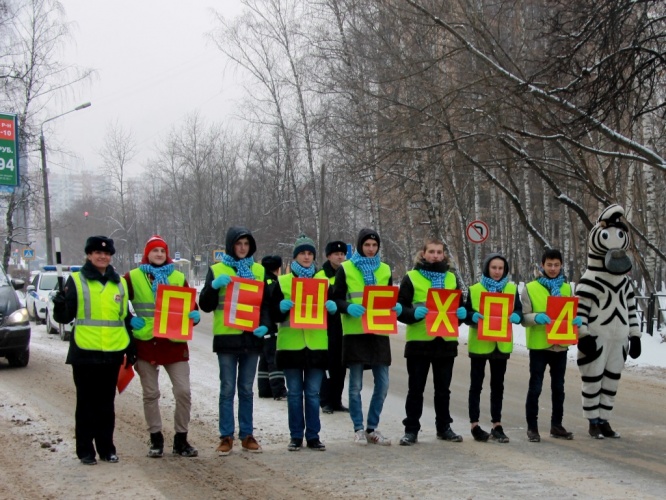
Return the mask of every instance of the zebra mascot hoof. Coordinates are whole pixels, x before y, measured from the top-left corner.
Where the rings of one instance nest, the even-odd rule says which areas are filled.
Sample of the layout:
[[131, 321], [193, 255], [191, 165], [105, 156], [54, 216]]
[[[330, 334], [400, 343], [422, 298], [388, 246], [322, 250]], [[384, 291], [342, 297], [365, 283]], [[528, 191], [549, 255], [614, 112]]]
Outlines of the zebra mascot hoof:
[[584, 320], [579, 330], [579, 343], [588, 347], [578, 350], [577, 361], [582, 380], [582, 401], [584, 416], [590, 420], [591, 427], [599, 428], [603, 437], [616, 438], [620, 435], [612, 430], [608, 423], [613, 409], [621, 375], [629, 349], [631, 336], [633, 345], [640, 342], [640, 330], [632, 284], [627, 274], [633, 266], [627, 252], [630, 243], [628, 229], [625, 223], [621, 221], [625, 211], [618, 205], [612, 205], [603, 210], [589, 234], [587, 268], [576, 288], [576, 295], [579, 299], [579, 315]]

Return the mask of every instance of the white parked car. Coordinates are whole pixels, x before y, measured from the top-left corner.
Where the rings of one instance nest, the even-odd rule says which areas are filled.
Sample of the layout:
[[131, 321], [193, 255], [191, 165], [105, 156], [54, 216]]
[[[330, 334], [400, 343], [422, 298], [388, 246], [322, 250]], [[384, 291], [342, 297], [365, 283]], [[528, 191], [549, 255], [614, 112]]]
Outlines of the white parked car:
[[74, 320], [67, 324], [61, 324], [56, 322], [53, 318], [53, 308], [54, 310], [53, 298], [57, 291], [58, 290], [54, 290], [49, 293], [47, 300], [46, 325], [48, 334], [58, 334], [61, 340], [65, 341], [69, 340], [74, 329]]
[[[42, 270], [33, 276], [31, 281], [27, 288], [26, 299], [26, 306], [30, 319], [38, 323], [46, 323], [47, 302], [48, 294], [57, 287], [57, 271], [55, 265], [43, 266]], [[65, 281], [71, 272], [78, 271], [81, 266], [62, 266], [63, 272], [63, 280]]]

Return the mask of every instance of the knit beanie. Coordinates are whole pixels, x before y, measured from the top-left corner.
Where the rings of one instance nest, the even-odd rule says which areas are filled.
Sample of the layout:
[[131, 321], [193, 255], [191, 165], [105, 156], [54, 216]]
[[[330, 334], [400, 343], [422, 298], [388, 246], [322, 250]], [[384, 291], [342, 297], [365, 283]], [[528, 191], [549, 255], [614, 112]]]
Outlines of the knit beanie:
[[169, 252], [168, 245], [162, 237], [158, 235], [152, 235], [148, 240], [145, 245], [143, 255], [141, 262], [143, 264], [149, 264], [150, 262], [148, 258], [148, 255], [152, 249], [160, 247], [165, 249], [167, 258], [165, 263], [171, 263], [172, 261]]
[[365, 228], [360, 230], [357, 239], [357, 245], [356, 249], [360, 256], [365, 256], [362, 249], [363, 244], [366, 240], [371, 239], [375, 240], [377, 243], [379, 248], [381, 244], [380, 242], [380, 238], [378, 234], [374, 229]]
[[303, 251], [308, 250], [312, 252], [316, 259], [316, 250], [314, 242], [312, 239], [303, 234], [301, 234], [295, 241], [293, 253], [292, 257], [295, 259], [298, 254]]
[[331, 241], [326, 244], [325, 250], [325, 254], [327, 258], [332, 253], [338, 252], [342, 252], [346, 254], [347, 252], [347, 246], [345, 242], [341, 241]]

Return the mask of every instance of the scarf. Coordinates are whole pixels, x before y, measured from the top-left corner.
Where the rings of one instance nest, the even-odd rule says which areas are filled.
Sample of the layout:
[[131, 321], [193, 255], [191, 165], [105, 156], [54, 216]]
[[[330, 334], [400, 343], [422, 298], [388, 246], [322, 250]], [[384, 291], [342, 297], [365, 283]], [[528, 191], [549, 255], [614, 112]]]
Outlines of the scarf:
[[172, 263], [157, 267], [156, 267], [151, 264], [140, 264], [139, 266], [140, 270], [146, 274], [151, 274], [154, 278], [152, 285], [152, 290], [155, 295], [159, 284], [169, 285], [168, 276], [174, 271], [175, 267], [173, 263]]
[[509, 280], [508, 275], [498, 281], [492, 279], [492, 278], [482, 275], [480, 282], [488, 292], [501, 293], [504, 288]]
[[[551, 296], [561, 296], [561, 292], [560, 289], [564, 282], [565, 277], [562, 269], [556, 278], [550, 278], [544, 275], [538, 277], [537, 281], [548, 290]], [[545, 272], [541, 269], [542, 274]]]
[[291, 265], [291, 269], [298, 277], [307, 278], [312, 278], [316, 272], [316, 267], [314, 264], [307, 268], [306, 268], [301, 265], [296, 261], [292, 261]]
[[432, 288], [442, 289], [444, 286], [444, 281], [445, 273], [432, 271], [421, 268], [422, 269], [418, 269], [418, 272], [432, 283]]
[[352, 256], [350, 260], [362, 273], [365, 286], [366, 285], [375, 285], [376, 281], [374, 273], [379, 267], [381, 263], [379, 253], [372, 257], [363, 257], [356, 251]]
[[236, 270], [237, 275], [242, 278], [250, 279], [254, 279], [254, 275], [251, 268], [254, 263], [253, 257], [248, 257], [238, 260], [231, 256], [225, 253], [223, 254], [222, 263]]

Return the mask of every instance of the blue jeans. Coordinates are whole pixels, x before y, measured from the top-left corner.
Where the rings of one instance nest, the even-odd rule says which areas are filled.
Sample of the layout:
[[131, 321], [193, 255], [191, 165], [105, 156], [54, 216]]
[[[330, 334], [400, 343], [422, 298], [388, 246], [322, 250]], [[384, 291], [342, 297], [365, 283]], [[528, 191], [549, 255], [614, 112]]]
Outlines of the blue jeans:
[[556, 352], [549, 350], [529, 350], [530, 366], [530, 375], [528, 392], [526, 400], [526, 417], [528, 428], [536, 430], [538, 421], [539, 399], [542, 389], [546, 366], [550, 367], [552, 403], [551, 426], [562, 426], [565, 395], [564, 388], [564, 382], [567, 363], [567, 351]]
[[290, 368], [283, 370], [287, 386], [288, 393], [287, 397], [290, 437], [294, 439], [303, 439], [305, 433], [305, 440], [319, 439], [319, 433], [321, 429], [319, 411], [319, 392], [324, 373], [324, 369], [310, 368]]
[[219, 432], [221, 437], [233, 437], [235, 429], [234, 414], [233, 409], [236, 385], [238, 389], [238, 409], [239, 439], [243, 439], [248, 435], [253, 435], [253, 386], [259, 357], [259, 353], [245, 353], [239, 354], [217, 353], [220, 372], [219, 417]]
[[[389, 367], [385, 365], [373, 365], [371, 367], [374, 379], [374, 388], [369, 408], [367, 422], [367, 429], [376, 429], [379, 423], [380, 416], [389, 386]], [[363, 382], [363, 363], [349, 365], [349, 409], [355, 432], [364, 429], [361, 393]]]

